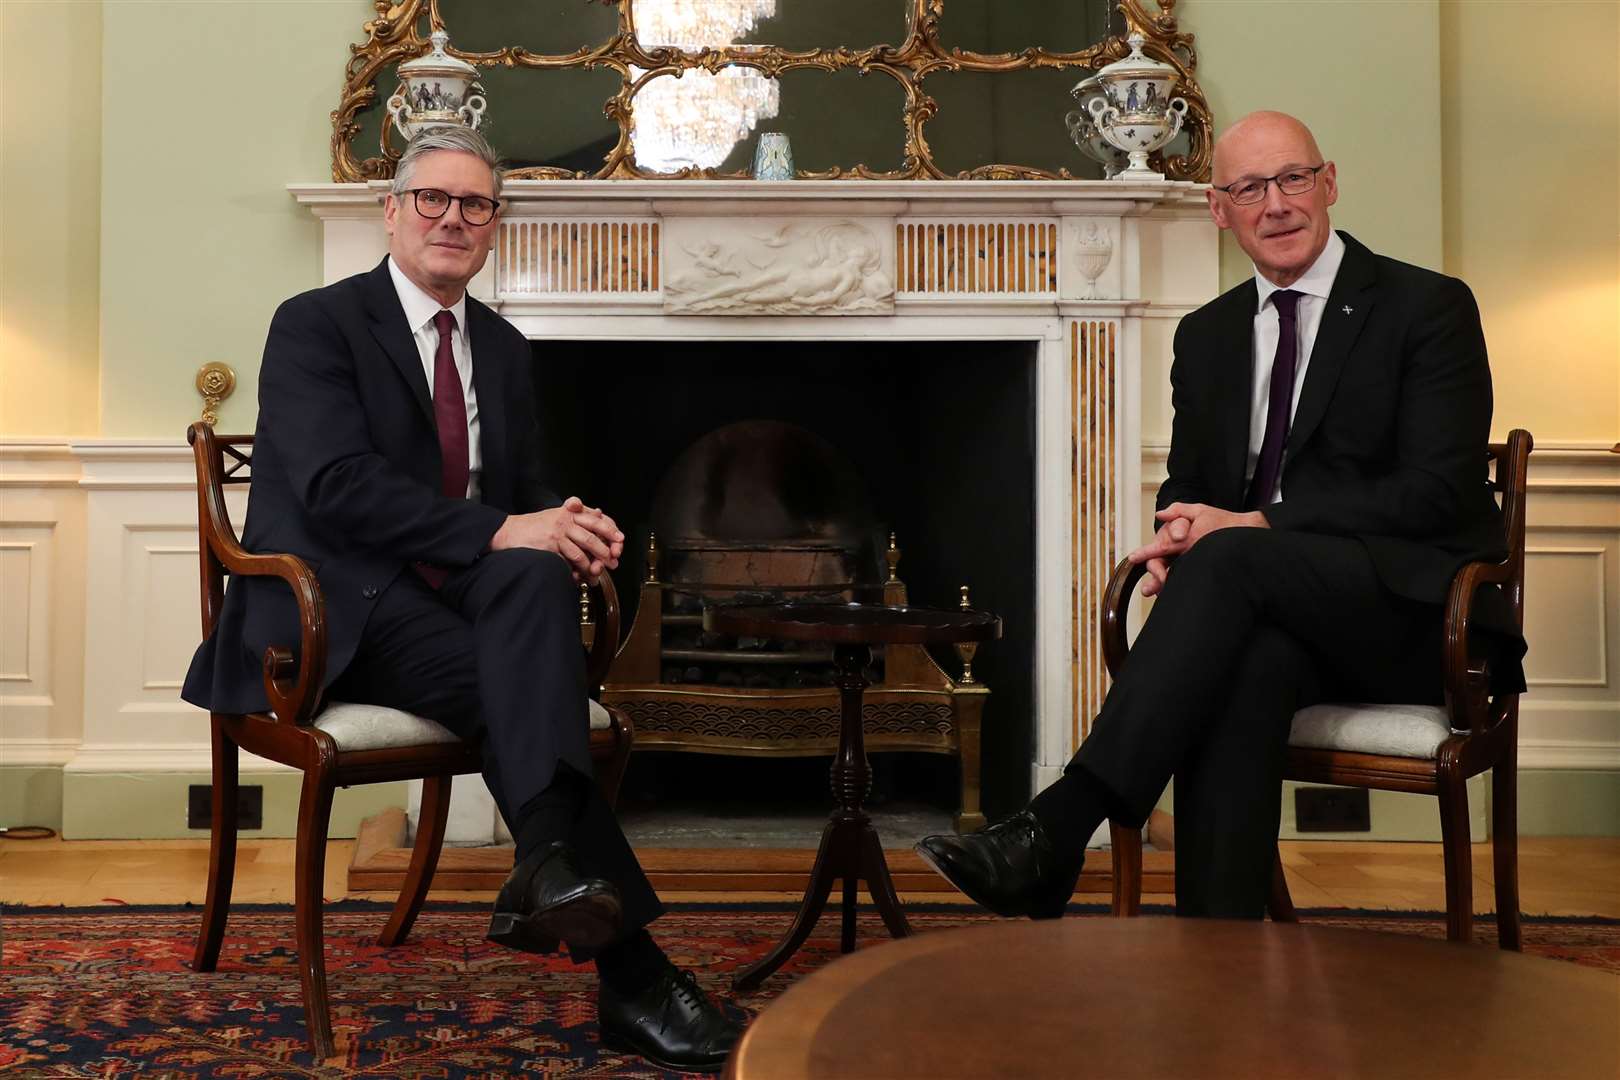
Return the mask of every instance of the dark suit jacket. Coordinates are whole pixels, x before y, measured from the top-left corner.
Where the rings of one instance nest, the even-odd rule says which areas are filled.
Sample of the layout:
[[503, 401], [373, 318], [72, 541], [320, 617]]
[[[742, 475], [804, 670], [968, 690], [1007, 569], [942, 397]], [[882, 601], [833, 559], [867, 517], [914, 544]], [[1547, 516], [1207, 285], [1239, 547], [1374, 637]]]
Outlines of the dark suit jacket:
[[[1364, 544], [1382, 581], [1393, 593], [1427, 603], [1444, 604], [1455, 571], [1471, 560], [1498, 561], [1507, 554], [1502, 518], [1488, 485], [1486, 453], [1492, 412], [1491, 381], [1478, 307], [1462, 281], [1378, 255], [1341, 231], [1346, 249], [1317, 334], [1287, 442], [1280, 502], [1263, 509], [1270, 527], [1358, 538]], [[1159, 509], [1179, 500], [1243, 510], [1257, 291], [1252, 279], [1185, 317], [1177, 330], [1171, 378], [1175, 422], [1165, 481], [1157, 496]], [[1491, 631], [1513, 639], [1513, 660], [1524, 651], [1510, 612], [1496, 590], [1484, 602]]]
[[[472, 346], [482, 454], [481, 502], [442, 496], [440, 454], [427, 380], [385, 260], [372, 271], [286, 300], [272, 318], [260, 373], [259, 410], [243, 545], [251, 552], [288, 552], [307, 560], [321, 583], [327, 608], [327, 684], [343, 672], [354, 655], [372, 606], [403, 568], [416, 561], [457, 568], [479, 558], [508, 513], [523, 513], [561, 504], [541, 482], [530, 345], [515, 328], [470, 296], [466, 305], [467, 333]], [[231, 579], [216, 631], [197, 651], [181, 693], [185, 700], [218, 712], [264, 710], [261, 659], [266, 646], [298, 647], [297, 614], [290, 590], [277, 578]]]

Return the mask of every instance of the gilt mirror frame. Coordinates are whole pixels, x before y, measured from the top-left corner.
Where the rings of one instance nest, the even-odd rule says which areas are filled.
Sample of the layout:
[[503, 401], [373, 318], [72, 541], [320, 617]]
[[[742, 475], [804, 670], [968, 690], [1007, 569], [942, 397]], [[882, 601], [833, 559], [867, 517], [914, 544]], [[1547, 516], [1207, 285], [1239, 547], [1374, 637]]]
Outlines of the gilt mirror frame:
[[[1130, 54], [1125, 38], [1135, 31], [1145, 36], [1144, 53], [1174, 66], [1181, 81], [1177, 93], [1187, 100], [1187, 153], [1153, 157], [1154, 166], [1172, 180], [1208, 181], [1211, 169], [1213, 117], [1195, 76], [1197, 61], [1192, 35], [1179, 32], [1174, 14], [1177, 0], [1118, 0], [1117, 9], [1124, 17], [1124, 31], [1077, 52], [1062, 53], [1034, 47], [1015, 53], [979, 53], [941, 45], [940, 26], [948, 0], [893, 0], [910, 5], [909, 29], [903, 43], [855, 49], [841, 47], [794, 51], [771, 45], [737, 45], [686, 52], [676, 47], [644, 48], [637, 39], [632, 0], [601, 0], [619, 11], [617, 32], [608, 42], [563, 55], [541, 55], [515, 45], [486, 53], [450, 49], [451, 54], [480, 67], [555, 69], [609, 67], [620, 73], [621, 89], [603, 104], [603, 113], [619, 125], [618, 141], [596, 171], [541, 167], [513, 169], [508, 179], [740, 179], [750, 174], [691, 167], [672, 172], [645, 171], [635, 160], [632, 137], [634, 97], [650, 79], [700, 69], [714, 74], [727, 65], [750, 67], [769, 78], [794, 69], [877, 71], [899, 83], [906, 97], [902, 111], [904, 150], [899, 169], [876, 171], [863, 164], [797, 173], [798, 179], [941, 180], [1076, 180], [1066, 167], [1056, 172], [1018, 164], [989, 164], [952, 174], [935, 165], [926, 134], [927, 123], [939, 113], [939, 104], [924, 91], [924, 79], [933, 72], [1006, 72], [1040, 68], [1093, 70]], [[378, 16], [362, 26], [368, 40], [351, 48], [338, 108], [332, 112], [332, 171], [335, 182], [357, 182], [392, 178], [400, 151], [391, 123], [384, 117], [379, 156], [358, 157], [353, 142], [362, 129], [357, 114], [379, 105], [378, 81], [392, 65], [430, 52], [430, 32], [445, 28], [438, 0], [374, 0]]]

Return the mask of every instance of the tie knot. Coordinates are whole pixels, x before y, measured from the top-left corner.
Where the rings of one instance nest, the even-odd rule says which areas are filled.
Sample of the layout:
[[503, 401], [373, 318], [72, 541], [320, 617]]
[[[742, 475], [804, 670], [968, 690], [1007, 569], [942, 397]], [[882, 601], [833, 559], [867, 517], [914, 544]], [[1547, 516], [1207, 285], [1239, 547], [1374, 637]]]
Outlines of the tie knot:
[[434, 323], [441, 337], [447, 337], [456, 326], [454, 313], [447, 309], [441, 309], [434, 317]]
[[1272, 295], [1272, 300], [1281, 320], [1294, 320], [1298, 302], [1303, 294], [1292, 290], [1277, 290]]

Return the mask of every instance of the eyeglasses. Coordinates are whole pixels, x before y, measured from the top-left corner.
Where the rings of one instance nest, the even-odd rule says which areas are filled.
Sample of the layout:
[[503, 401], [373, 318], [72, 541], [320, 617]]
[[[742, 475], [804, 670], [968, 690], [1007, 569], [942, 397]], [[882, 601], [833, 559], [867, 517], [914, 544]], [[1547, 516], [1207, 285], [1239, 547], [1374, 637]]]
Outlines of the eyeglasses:
[[1261, 178], [1247, 178], [1226, 186], [1214, 188], [1226, 193], [1235, 205], [1250, 205], [1264, 200], [1268, 184], [1275, 182], [1280, 192], [1286, 195], [1299, 195], [1311, 191], [1315, 186], [1318, 173], [1328, 165], [1324, 163], [1318, 166], [1297, 168], [1272, 176]]
[[455, 196], [441, 190], [432, 188], [409, 189], [401, 194], [413, 195], [416, 212], [424, 218], [437, 219], [444, 216], [452, 202], [459, 202], [461, 217], [467, 224], [475, 226], [489, 224], [500, 204], [498, 200], [478, 195]]

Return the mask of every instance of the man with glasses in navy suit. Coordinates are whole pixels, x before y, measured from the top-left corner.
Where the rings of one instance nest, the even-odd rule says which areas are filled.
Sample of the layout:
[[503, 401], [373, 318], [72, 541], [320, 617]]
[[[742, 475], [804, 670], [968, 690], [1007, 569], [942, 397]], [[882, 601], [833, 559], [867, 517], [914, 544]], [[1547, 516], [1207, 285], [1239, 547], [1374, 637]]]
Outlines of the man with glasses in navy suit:
[[[447, 125], [417, 136], [402, 157], [384, 210], [390, 253], [374, 270], [288, 300], [273, 316], [261, 370], [253, 482], [242, 542], [250, 550], [296, 553], [315, 569], [327, 603], [327, 698], [389, 706], [430, 718], [483, 746], [486, 780], [517, 842], [516, 864], [497, 901], [488, 936], [517, 949], [546, 952], [565, 941], [576, 960], [594, 959], [600, 977], [599, 1014], [604, 1044], [679, 1071], [718, 1071], [741, 1031], [656, 945], [644, 928], [664, 910], [591, 776], [584, 664], [577, 622], [577, 585], [619, 565], [624, 536], [606, 513], [548, 491], [541, 476], [530, 345], [515, 328], [465, 292], [491, 252], [499, 219], [500, 170], [493, 149], [471, 129]], [[294, 601], [278, 580], [240, 577], [231, 581], [216, 633], [199, 649], [184, 687], [186, 701], [224, 713], [266, 710], [257, 659], [269, 644], [297, 640]]]
[[[1466, 562], [1506, 556], [1502, 519], [1486, 480], [1493, 391], [1477, 305], [1463, 282], [1376, 254], [1330, 225], [1328, 210], [1339, 197], [1336, 171], [1303, 123], [1279, 112], [1258, 112], [1232, 125], [1216, 144], [1209, 212], [1254, 261], [1254, 277], [1184, 318], [1175, 336], [1171, 381], [1174, 418], [1166, 479], [1157, 496], [1156, 537], [1128, 557], [1147, 568], [1142, 593], [1159, 597], [1085, 741], [1061, 777], [1017, 815], [972, 835], [925, 837], [918, 853], [953, 884], [1000, 915], [1061, 916], [1080, 873], [1085, 845], [1103, 820], [1141, 824], [1173, 776], [1177, 909], [1183, 915], [1258, 918], [1264, 914], [1281, 806], [1281, 777], [1293, 713], [1306, 705], [1334, 700], [1439, 704], [1443, 608], [1454, 573]], [[1522, 686], [1522, 642], [1507, 612], [1498, 616], [1499, 679]]]

